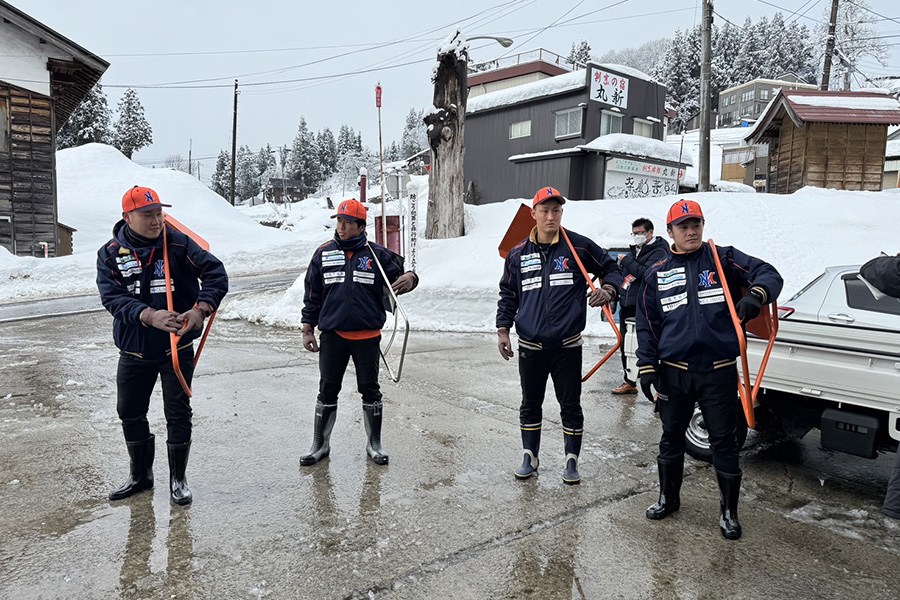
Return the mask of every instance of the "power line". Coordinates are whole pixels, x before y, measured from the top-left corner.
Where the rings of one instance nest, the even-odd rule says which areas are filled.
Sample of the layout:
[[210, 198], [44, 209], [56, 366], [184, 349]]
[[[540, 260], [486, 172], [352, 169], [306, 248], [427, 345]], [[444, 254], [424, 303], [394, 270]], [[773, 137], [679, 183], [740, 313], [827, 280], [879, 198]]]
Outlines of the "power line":
[[[777, 5], [766, 0], [756, 0], [759, 2], [773, 7], [786, 12], [790, 12], [790, 9], [785, 8]], [[807, 16], [803, 15], [798, 15], [798, 17], [801, 16], [818, 24], [827, 25], [827, 23]]]
[[851, 4], [869, 12], [883, 19], [891, 21], [900, 24], [900, 20], [882, 15], [868, 7], [857, 3], [852, 0], [844, 0]]

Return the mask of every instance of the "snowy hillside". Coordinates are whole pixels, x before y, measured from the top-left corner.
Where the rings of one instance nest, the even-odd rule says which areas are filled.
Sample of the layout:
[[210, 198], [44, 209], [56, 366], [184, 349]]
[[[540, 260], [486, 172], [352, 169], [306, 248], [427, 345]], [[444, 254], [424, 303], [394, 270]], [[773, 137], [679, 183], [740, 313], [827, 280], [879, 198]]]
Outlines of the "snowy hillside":
[[[315, 247], [333, 236], [333, 221], [324, 199], [312, 199], [291, 205], [288, 218], [293, 231], [281, 231], [259, 225], [240, 209], [233, 207], [186, 174], [166, 170], [141, 168], [106, 146], [90, 145], [57, 153], [60, 221], [77, 228], [74, 256], [48, 260], [14, 257], [0, 248], [0, 301], [95, 292], [95, 250], [109, 238], [111, 227], [119, 217], [121, 193], [134, 183], [156, 188], [174, 216], [209, 240], [213, 252], [223, 259], [231, 276], [293, 270], [301, 277]], [[710, 193], [689, 195], [701, 203], [707, 218], [706, 236], [721, 245], [733, 245], [773, 263], [785, 277], [784, 301], [829, 265], [861, 263], [881, 252], [900, 252], [896, 223], [900, 222], [900, 189], [873, 194], [807, 188], [788, 196], [747, 193]], [[419, 289], [401, 299], [415, 330], [493, 331], [498, 283], [503, 263], [496, 249], [522, 199], [512, 199], [499, 204], [466, 207], [467, 236], [449, 240], [419, 240]], [[566, 203], [563, 225], [589, 236], [605, 247], [625, 247], [630, 240], [630, 223], [637, 217], [649, 217], [656, 224], [657, 234], [665, 235], [664, 218], [675, 197]], [[234, 296], [226, 301], [220, 316], [298, 327], [303, 288], [301, 279], [286, 293]], [[420, 231], [424, 231], [428, 190], [425, 178], [414, 178], [421, 184], [419, 200]], [[609, 326], [599, 321], [599, 311], [590, 311], [588, 334], [608, 335]], [[274, 210], [264, 206], [245, 210], [256, 213]]]

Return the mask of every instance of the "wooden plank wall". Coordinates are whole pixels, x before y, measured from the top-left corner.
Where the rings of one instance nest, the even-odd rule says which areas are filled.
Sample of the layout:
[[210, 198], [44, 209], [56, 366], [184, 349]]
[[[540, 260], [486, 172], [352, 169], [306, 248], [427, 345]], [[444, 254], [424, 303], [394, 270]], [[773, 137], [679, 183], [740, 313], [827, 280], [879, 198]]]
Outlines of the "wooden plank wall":
[[9, 151], [0, 150], [0, 215], [12, 215], [15, 249], [11, 239], [0, 240], [3, 245], [20, 256], [43, 256], [43, 249], [39, 242], [46, 242], [49, 247], [49, 256], [55, 256], [57, 251], [57, 208], [56, 204], [53, 114], [50, 98], [11, 85], [0, 80], [0, 101], [7, 100], [9, 109]]
[[803, 176], [805, 164], [805, 156], [807, 137], [806, 126], [797, 127], [788, 119], [783, 119], [776, 155], [772, 161], [775, 182], [774, 189], [775, 193], [790, 193], [803, 186]]
[[806, 185], [827, 188], [850, 190], [878, 191], [882, 189], [887, 127], [883, 125], [843, 124], [828, 124], [814, 123], [809, 125], [810, 139], [808, 151]]

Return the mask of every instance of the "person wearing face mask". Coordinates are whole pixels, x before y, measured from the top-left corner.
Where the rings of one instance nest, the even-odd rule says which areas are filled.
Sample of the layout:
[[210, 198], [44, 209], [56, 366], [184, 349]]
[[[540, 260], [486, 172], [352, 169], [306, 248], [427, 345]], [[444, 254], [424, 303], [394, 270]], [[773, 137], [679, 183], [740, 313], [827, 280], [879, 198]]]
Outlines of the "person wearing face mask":
[[[668, 244], [660, 237], [654, 237], [654, 225], [648, 218], [638, 218], [632, 224], [632, 234], [633, 244], [629, 246], [629, 253], [619, 255], [618, 260], [624, 276], [624, 282], [620, 292], [619, 321], [620, 330], [624, 338], [627, 331], [626, 319], [635, 317], [638, 292], [640, 288], [640, 283], [649, 267], [665, 257], [668, 253]], [[612, 390], [612, 394], [618, 395], [637, 394], [636, 382], [628, 378], [625, 345], [621, 344], [620, 351], [624, 375], [622, 384]]]
[[[342, 202], [333, 218], [337, 219], [334, 238], [323, 244], [314, 252], [305, 277], [304, 305], [301, 316], [303, 346], [309, 351], [319, 353], [320, 380], [315, 413], [313, 442], [309, 452], [300, 458], [300, 466], [312, 466], [330, 454], [330, 436], [335, 423], [338, 398], [345, 372], [351, 358], [355, 367], [358, 390], [362, 397], [363, 420], [367, 436], [366, 454], [378, 465], [388, 465], [389, 457], [381, 446], [382, 413], [383, 403], [378, 378], [381, 330], [386, 320], [383, 298], [383, 287], [390, 284], [397, 295], [413, 290], [419, 282], [414, 272], [403, 273], [403, 259], [381, 245], [367, 241], [366, 228], [367, 209], [359, 201], [350, 199]], [[314, 331], [317, 326], [321, 332], [318, 343]]]
[[[695, 402], [699, 405], [709, 437], [720, 496], [719, 527], [725, 539], [736, 540], [742, 535], [737, 509], [742, 474], [739, 465], [736, 429], [739, 410], [737, 360], [740, 348], [711, 246], [702, 240], [705, 221], [699, 203], [682, 199], [671, 206], [667, 218], [667, 233], [674, 241], [671, 254], [648, 269], [641, 285], [637, 304], [636, 329], [638, 338], [637, 359], [641, 389], [651, 402], [656, 402], [663, 428], [657, 460], [660, 484], [659, 501], [646, 510], [647, 519], [660, 520], [679, 510], [685, 447], [685, 433], [694, 412]], [[782, 278], [773, 266], [730, 246], [718, 246], [717, 251], [739, 319], [743, 324], [759, 315], [762, 306], [777, 298], [783, 287]], [[749, 290], [741, 297], [741, 288]]]

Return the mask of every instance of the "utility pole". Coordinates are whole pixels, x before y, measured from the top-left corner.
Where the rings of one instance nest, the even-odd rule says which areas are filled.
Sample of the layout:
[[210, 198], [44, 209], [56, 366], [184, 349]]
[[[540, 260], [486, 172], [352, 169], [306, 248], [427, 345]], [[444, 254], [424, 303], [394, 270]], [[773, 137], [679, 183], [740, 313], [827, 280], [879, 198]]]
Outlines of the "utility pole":
[[699, 192], [707, 192], [710, 188], [710, 138], [711, 94], [710, 83], [711, 61], [711, 30], [713, 19], [713, 8], [711, 0], [704, 0], [702, 26], [702, 42], [700, 94], [700, 143]]
[[827, 91], [829, 87], [831, 67], [835, 46], [835, 36], [838, 12], [838, 0], [832, 0], [832, 4], [831, 13], [825, 51], [823, 75], [819, 90]]
[[188, 169], [188, 174], [191, 175], [192, 173], [192, 139], [193, 138], [189, 139], [189, 148]]
[[233, 127], [233, 128], [231, 162], [231, 179], [230, 202], [233, 207], [235, 204], [235, 190], [236, 168], [236, 140], [237, 128], [238, 106], [238, 80], [235, 78], [234, 91]]

